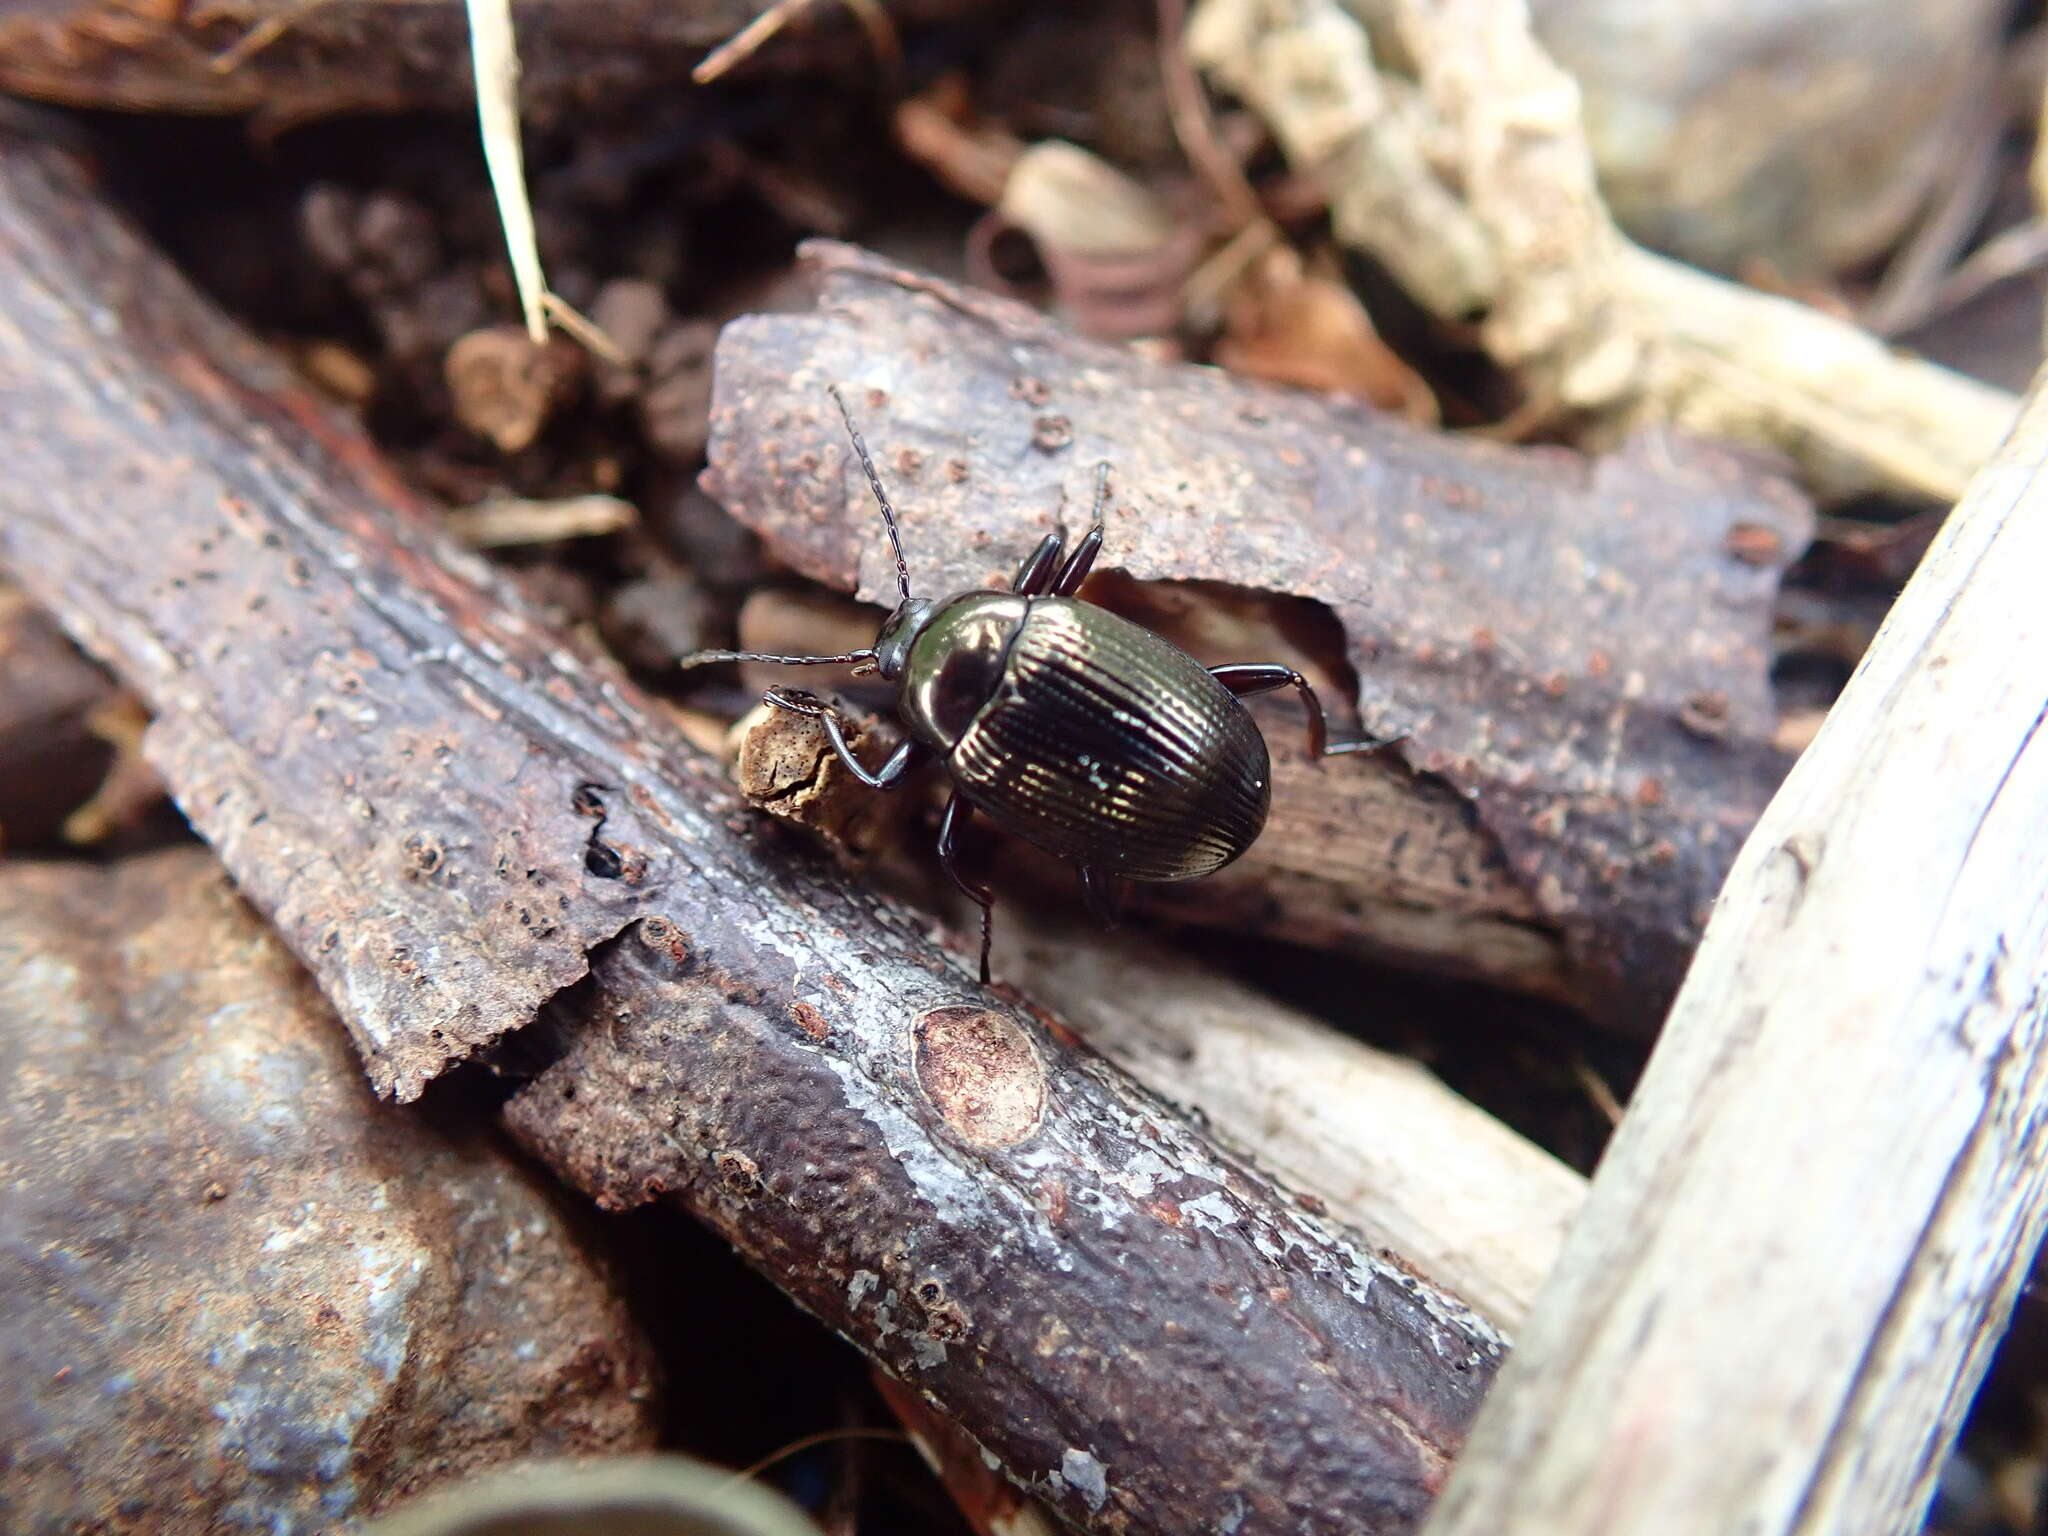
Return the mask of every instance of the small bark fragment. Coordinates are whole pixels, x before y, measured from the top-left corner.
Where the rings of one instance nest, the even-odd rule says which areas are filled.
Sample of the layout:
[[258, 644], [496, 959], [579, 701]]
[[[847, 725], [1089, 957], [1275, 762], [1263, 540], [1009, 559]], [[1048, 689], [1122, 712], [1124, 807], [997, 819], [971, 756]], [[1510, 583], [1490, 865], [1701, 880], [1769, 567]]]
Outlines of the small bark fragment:
[[[894, 589], [877, 517], [825, 387], [841, 384], [903, 510], [915, 585], [929, 595], [1003, 582], [1040, 532], [1085, 505], [1097, 461], [1113, 465], [1106, 567], [1146, 582], [1211, 582], [1323, 603], [1343, 626], [1327, 647], [1314, 610], [1286, 609], [1292, 626], [1348, 692], [1355, 667], [1364, 730], [1408, 739], [1381, 759], [1307, 763], [1297, 707], [1262, 714], [1275, 750], [1275, 814], [1267, 835], [1233, 870], [1169, 893], [1219, 919], [1313, 940], [1360, 931], [1359, 908], [1374, 908], [1366, 944], [1573, 996], [1610, 1018], [1653, 1023], [1670, 997], [1733, 852], [1783, 770], [1767, 670], [1771, 604], [1781, 572], [1810, 536], [1810, 512], [1791, 489], [1729, 455], [1660, 435], [1602, 459], [1449, 440], [1363, 411], [1085, 342], [1012, 303], [948, 286], [840, 245], [809, 247], [823, 290], [814, 314], [743, 317], [721, 337], [707, 488], [800, 571], [880, 601]], [[1196, 631], [1230, 606], [1152, 587], [1132, 595]], [[1071, 446], [1044, 449], [1037, 422], [1053, 413], [1070, 423]], [[1712, 732], [1687, 723], [1708, 710]]]
[[536, 345], [520, 326], [498, 325], [464, 334], [450, 347], [443, 366], [455, 417], [472, 432], [491, 441], [501, 453], [514, 454], [530, 446], [556, 408], [565, 403], [581, 379], [581, 354], [574, 344], [559, 336]]

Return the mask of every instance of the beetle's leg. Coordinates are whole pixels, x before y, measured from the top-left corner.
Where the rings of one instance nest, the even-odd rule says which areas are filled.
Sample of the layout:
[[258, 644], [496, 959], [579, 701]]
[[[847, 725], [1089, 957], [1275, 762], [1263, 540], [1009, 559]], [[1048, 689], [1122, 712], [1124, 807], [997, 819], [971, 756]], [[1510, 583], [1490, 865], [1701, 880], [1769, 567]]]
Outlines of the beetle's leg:
[[1050, 590], [1053, 596], [1070, 596], [1077, 592], [1089, 574], [1103, 544], [1105, 532], [1104, 513], [1108, 495], [1109, 467], [1106, 462], [1098, 464], [1096, 489], [1091, 514], [1091, 526], [1052, 582]]
[[860, 762], [846, 738], [835, 710], [812, 695], [794, 690], [771, 689], [763, 695], [763, 703], [821, 720], [829, 741], [839, 759], [860, 782], [872, 789], [885, 791], [900, 787], [925, 756], [924, 744], [914, 738], [903, 740], [879, 770], [871, 772]]
[[1299, 693], [1307, 713], [1310, 758], [1317, 759], [1329, 756], [1382, 750], [1406, 739], [1406, 732], [1382, 739], [1332, 743], [1328, 741], [1326, 715], [1312, 687], [1298, 671], [1280, 664], [1234, 664], [1210, 668], [1210, 673], [1236, 696], [1243, 697], [1291, 686]]
[[1120, 923], [1121, 889], [1115, 877], [1091, 866], [1082, 865], [1079, 869], [1085, 900], [1090, 912], [1107, 927], [1115, 927]]
[[957, 887], [981, 908], [981, 938], [979, 964], [980, 981], [985, 985], [990, 981], [990, 952], [992, 936], [993, 891], [986, 886], [974, 883], [965, 875], [959, 864], [961, 835], [971, 818], [972, 807], [956, 789], [949, 799], [941, 819], [937, 849], [941, 867]]
[[1038, 595], [1044, 592], [1064, 548], [1064, 532], [1056, 531], [1045, 536], [1032, 554], [1021, 564], [1011, 585], [1011, 590], [1021, 595]]

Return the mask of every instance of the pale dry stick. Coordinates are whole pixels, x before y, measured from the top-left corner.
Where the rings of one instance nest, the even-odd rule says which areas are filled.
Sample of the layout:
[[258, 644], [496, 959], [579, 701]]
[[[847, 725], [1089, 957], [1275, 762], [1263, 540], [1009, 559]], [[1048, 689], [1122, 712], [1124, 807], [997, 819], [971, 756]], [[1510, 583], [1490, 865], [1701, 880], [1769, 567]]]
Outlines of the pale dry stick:
[[1994, 68], [1981, 64], [1979, 87], [1959, 120], [1945, 129], [1954, 163], [1960, 168], [1937, 194], [1928, 198], [1913, 231], [1886, 266], [1875, 292], [1861, 310], [1860, 321], [1875, 333], [1889, 337], [1907, 332], [1923, 322], [1991, 205], [2004, 164], [2000, 146], [2013, 121], [2013, 110], [1992, 87]]
[[1944, 277], [1921, 311], [1911, 318], [1914, 326], [1924, 325], [1973, 301], [1993, 286], [2036, 269], [2048, 262], [2048, 223], [2037, 217], [2003, 230], [1968, 255]]
[[1913, 1532], [2048, 1219], [2048, 730], [2048, 613], [2038, 589], [2048, 558], [2048, 388], [2037, 379], [2024, 418], [1954, 512], [1817, 736], [1771, 803], [1734, 867], [1665, 1031], [1560, 1260], [1429, 1524], [1426, 1536], [1808, 1536]]
[[[791, 21], [812, 8], [818, 0], [776, 0], [737, 33], [706, 56], [692, 69], [691, 80], [698, 85], [712, 84], [755, 53], [785, 29]], [[878, 0], [840, 0], [865, 30], [885, 76], [893, 82], [901, 77], [903, 64], [901, 46], [892, 22]]]
[[547, 341], [546, 288], [532, 210], [525, 184], [517, 98], [519, 69], [510, 0], [465, 0], [470, 27], [477, 108], [486, 162], [529, 337], [537, 347]]
[[215, 73], [228, 74], [236, 70], [284, 36], [306, 14], [332, 0], [302, 0], [301, 4], [273, 14], [254, 24], [238, 39], [209, 60], [209, 66]]
[[566, 334], [599, 359], [616, 367], [629, 369], [635, 365], [619, 343], [593, 321], [553, 292], [544, 290], [541, 297], [543, 313]]
[[710, 84], [748, 58], [784, 29], [793, 17], [815, 4], [817, 0], [777, 0], [724, 43], [710, 53], [692, 69], [692, 81], [699, 85]]
[[[1297, 0], [1280, 7], [1249, 0], [1204, 0], [1188, 32], [1194, 59], [1259, 108], [1295, 162], [1324, 176], [1334, 209], [1356, 208], [1336, 229], [1342, 243], [1379, 254], [1435, 313], [1450, 313], [1430, 297], [1439, 274], [1467, 273], [1465, 308], [1486, 307], [1485, 344], [1545, 408], [1578, 415], [1595, 445], [1653, 423], [1764, 444], [1793, 456], [1810, 485], [1830, 496], [1877, 489], [1950, 503], [1995, 449], [2018, 404], [2011, 394], [1895, 353], [1864, 331], [1812, 309], [1651, 256], [1619, 235], [1598, 193], [1575, 86], [1536, 42], [1525, 0], [1384, 0], [1422, 74], [1426, 101], [1392, 94], [1405, 82], [1374, 72], [1364, 30], [1339, 0]], [[1462, 197], [1452, 197], [1418, 146], [1445, 140], [1454, 148]], [[1398, 236], [1402, 261], [1382, 246]]]
[[638, 516], [634, 505], [617, 497], [600, 493], [542, 500], [506, 496], [491, 498], [472, 506], [451, 510], [444, 519], [449, 531], [461, 542], [474, 549], [515, 547], [606, 535], [631, 526]]
[[1241, 232], [1244, 227], [1266, 219], [1264, 209], [1239, 162], [1223, 146], [1185, 45], [1186, 0], [1156, 0], [1157, 58], [1171, 124], [1182, 151], [1209, 186], [1230, 225]]
[[1334, 234], [1342, 244], [1364, 251], [1386, 266], [1423, 306], [1447, 321], [1459, 322], [1488, 303], [1499, 278], [1481, 226], [1431, 169], [1415, 87], [1376, 73], [1367, 34], [1335, 0], [1201, 0], [1183, 33], [1181, 49], [1187, 59], [1255, 108], [1268, 122], [1292, 163], [1327, 189]]
[[1653, 422], [1770, 445], [1795, 457], [1809, 483], [1828, 495], [1880, 488], [1950, 502], [1997, 447], [2018, 404], [2009, 393], [1892, 353], [1868, 333], [1803, 305], [1755, 292], [1643, 251], [1619, 235], [1599, 194], [1575, 85], [1544, 51], [1532, 31], [1527, 0], [1393, 0], [1404, 40], [1418, 62], [1432, 102], [1457, 140], [1467, 200], [1493, 240], [1503, 276], [1485, 332], [1489, 351], [1524, 374], [1536, 394], [1555, 398], [1615, 432]]
[[1584, 1198], [1586, 1179], [1464, 1098], [1415, 1061], [1363, 1044], [1219, 974], [1127, 937], [1112, 944], [1090, 936], [1048, 932], [1021, 920], [1003, 925], [997, 948], [1009, 973], [1028, 977], [1033, 998], [1063, 1014], [1101, 1052], [1158, 1095], [1200, 1110], [1208, 1126], [1302, 1189], [1378, 1247], [1403, 1254], [1422, 1274], [1460, 1297], [1511, 1336], [1522, 1326]]

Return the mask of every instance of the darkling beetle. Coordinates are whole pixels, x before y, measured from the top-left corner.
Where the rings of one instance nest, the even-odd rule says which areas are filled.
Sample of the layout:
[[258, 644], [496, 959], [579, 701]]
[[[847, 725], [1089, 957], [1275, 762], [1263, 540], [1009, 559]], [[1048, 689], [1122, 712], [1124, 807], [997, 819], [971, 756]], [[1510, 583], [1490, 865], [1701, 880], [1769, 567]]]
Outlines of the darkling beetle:
[[1113, 922], [1117, 880], [1172, 881], [1209, 874], [1233, 861], [1259, 836], [1269, 811], [1271, 774], [1267, 747], [1240, 697], [1292, 686], [1307, 708], [1310, 757], [1379, 750], [1401, 739], [1330, 743], [1320, 702], [1302, 674], [1279, 663], [1204, 667], [1168, 640], [1076, 595], [1102, 548], [1109, 465], [1098, 465], [1090, 529], [1068, 556], [1063, 528], [1047, 535], [1019, 568], [1008, 590], [969, 590], [941, 600], [913, 598], [894, 511], [842, 394], [832, 393], [881, 510], [893, 552], [901, 600], [869, 648], [832, 656], [792, 656], [709, 650], [682, 659], [683, 667], [730, 661], [799, 665], [848, 664], [898, 685], [897, 711], [910, 734], [876, 772], [855, 757], [835, 710], [806, 692], [771, 688], [764, 703], [819, 719], [837, 756], [862, 783], [878, 791], [898, 788], [928, 757], [942, 758], [954, 785], [938, 833], [938, 860], [954, 883], [982, 909], [980, 980], [988, 983], [993, 893], [964, 875], [958, 858], [971, 807], [1002, 830], [1078, 866], [1091, 910]]

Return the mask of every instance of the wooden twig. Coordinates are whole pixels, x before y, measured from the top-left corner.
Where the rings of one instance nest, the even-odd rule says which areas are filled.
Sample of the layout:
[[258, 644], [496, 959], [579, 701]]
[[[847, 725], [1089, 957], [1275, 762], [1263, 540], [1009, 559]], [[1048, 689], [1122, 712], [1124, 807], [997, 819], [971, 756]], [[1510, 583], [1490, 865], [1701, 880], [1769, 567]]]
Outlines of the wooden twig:
[[1030, 977], [1033, 995], [1081, 1028], [1091, 1045], [1161, 1097], [1199, 1110], [1208, 1126], [1326, 1206], [1330, 1215], [1411, 1262], [1512, 1334], [1523, 1324], [1584, 1199], [1585, 1179], [1459, 1096], [1413, 1060], [1368, 1047], [1197, 963], [1123, 936], [1113, 945], [1082, 933], [1038, 926], [1006, 916], [996, 939], [999, 970]]
[[[743, 28], [708, 54], [691, 72], [691, 81], [699, 86], [713, 83], [747, 60], [815, 4], [817, 0], [775, 0]], [[867, 35], [871, 47], [887, 78], [893, 83], [902, 75], [902, 49], [894, 25], [879, 0], [840, 0], [846, 9], [853, 13]]]
[[[2008, 429], [2017, 401], [2008, 393], [1892, 351], [1867, 332], [1796, 302], [1757, 292], [1641, 250], [1619, 234], [1599, 194], [1575, 85], [1537, 43], [1526, 0], [1387, 0], [1425, 89], [1399, 113], [1387, 99], [1401, 82], [1374, 72], [1361, 24], [1336, 0], [1269, 9], [1243, 0], [1205, 0], [1189, 36], [1197, 60], [1258, 106], [1298, 164], [1329, 176], [1338, 238], [1387, 260], [1419, 300], [1452, 321], [1485, 309], [1484, 341], [1496, 360], [1519, 373], [1531, 398], [1583, 420], [1599, 442], [1652, 422], [1766, 446], [1792, 456], [1810, 485], [1832, 496], [1876, 489], [1951, 502]], [[1417, 145], [1429, 141], [1452, 146], [1460, 192], [1453, 199]], [[1442, 296], [1448, 273], [1467, 274], [1454, 303]], [[1371, 214], [1348, 223], [1341, 214], [1354, 203]]]
[[[133, 111], [253, 113], [274, 126], [338, 114], [475, 110], [465, 0], [217, 0], [202, 7], [161, 7], [141, 12], [124, 0], [57, 0], [33, 12], [0, 12], [0, 91], [73, 105]], [[556, 0], [519, 7], [523, 103], [530, 114], [586, 109], [596, 88], [613, 104], [627, 97], [653, 98], [688, 88], [690, 68], [761, 10], [757, 0]], [[987, 0], [862, 0], [850, 6], [888, 83], [901, 72], [895, 28], [958, 18], [991, 8]], [[792, 29], [754, 61], [755, 74], [824, 70], [843, 76], [873, 73], [868, 55], [849, 47], [841, 28]]]
[[610, 667], [568, 646], [477, 563], [434, 534], [358, 431], [323, 408], [104, 207], [53, 152], [0, 143], [0, 416], [11, 473], [0, 481], [0, 562], [157, 711], [148, 748], [181, 806], [335, 1003], [379, 1084], [402, 1095], [550, 1008], [511, 1064], [535, 1072], [506, 1117], [535, 1155], [608, 1207], [667, 1199], [711, 1224], [790, 1295], [945, 1412], [1066, 1519], [1097, 1532], [1406, 1533], [1434, 1495], [1502, 1350], [1495, 1331], [1391, 1259], [1334, 1229], [1091, 1052], [1058, 1020], [974, 983], [963, 955], [935, 948], [925, 927], [740, 808], [715, 768]]
[[1322, 675], [1342, 719], [1355, 687], [1364, 730], [1408, 739], [1382, 759], [1308, 763], [1293, 701], [1263, 716], [1275, 754], [1275, 811], [1264, 837], [1233, 869], [1147, 897], [1181, 916], [1452, 967], [1575, 1001], [1617, 1021], [1652, 1027], [1676, 986], [1706, 904], [1784, 765], [1766, 742], [1777, 722], [1766, 673], [1770, 610], [1780, 571], [1805, 543], [1809, 512], [1780, 482], [1700, 445], [1654, 436], [1602, 461], [1463, 443], [1327, 401], [1083, 342], [1023, 307], [941, 283], [844, 246], [811, 246], [822, 287], [816, 314], [743, 317], [719, 341], [707, 488], [804, 574], [878, 601], [892, 588], [873, 511], [825, 385], [843, 385], [906, 510], [904, 534], [919, 591], [937, 594], [1000, 582], [1102, 459], [1113, 465], [1108, 541], [1099, 569], [1167, 587], [1098, 586], [1103, 599], [1171, 628], [1210, 663], [1264, 658], [1285, 644]]
[[[1374, 1245], [1398, 1253], [1511, 1333], [1526, 1315], [1584, 1196], [1585, 1179], [1460, 1097], [1413, 1060], [1374, 1049], [1267, 997], [1187, 955], [1046, 912], [1006, 909], [996, 928], [996, 974], [1029, 978], [1031, 994], [1083, 1033], [1091, 1045], [1160, 1097], [1200, 1112], [1204, 1125], [1292, 1184]], [[879, 796], [845, 770], [818, 719], [763, 707], [736, 725], [735, 782], [754, 804], [812, 835], [859, 868], [896, 858], [915, 814], [902, 797]], [[863, 722], [851, 744], [867, 760], [880, 760], [898, 741]]]
[[1684, 988], [1552, 1280], [1428, 1530], [1431, 1536], [1683, 1536], [1728, 1532], [1877, 1535], [1917, 1531], [1938, 1471], [2048, 1220], [2048, 893], [2048, 612], [2038, 589], [2048, 562], [2048, 394], [2038, 382], [2014, 434], [1954, 511], [1854, 676], [1738, 858]]

